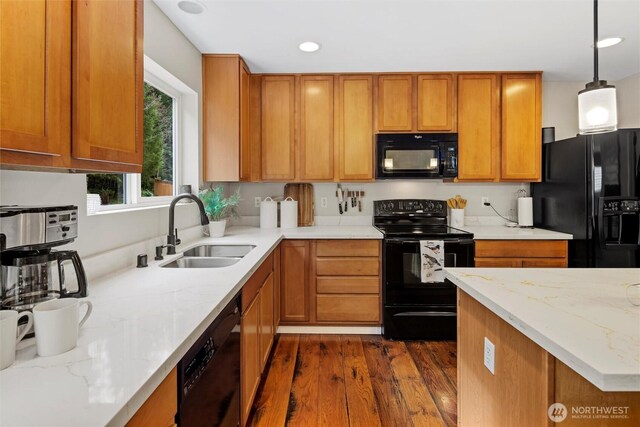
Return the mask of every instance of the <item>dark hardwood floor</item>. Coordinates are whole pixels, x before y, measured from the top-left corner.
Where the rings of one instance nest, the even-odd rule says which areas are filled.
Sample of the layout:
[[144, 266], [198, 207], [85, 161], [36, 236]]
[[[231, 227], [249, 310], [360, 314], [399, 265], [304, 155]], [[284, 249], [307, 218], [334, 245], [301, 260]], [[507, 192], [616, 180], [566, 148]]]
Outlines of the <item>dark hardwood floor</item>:
[[456, 426], [456, 342], [414, 342], [388, 341], [379, 336], [364, 335], [280, 335], [264, 380], [256, 397], [249, 426], [360, 426], [364, 427], [385, 426]]

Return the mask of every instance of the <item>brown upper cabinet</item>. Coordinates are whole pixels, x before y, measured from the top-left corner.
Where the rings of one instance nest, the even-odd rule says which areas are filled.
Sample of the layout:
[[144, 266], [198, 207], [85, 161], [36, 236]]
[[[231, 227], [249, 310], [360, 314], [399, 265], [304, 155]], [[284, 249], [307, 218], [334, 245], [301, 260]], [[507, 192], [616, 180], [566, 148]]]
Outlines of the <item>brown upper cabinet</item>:
[[451, 72], [441, 74], [399, 74], [379, 75], [377, 79], [377, 131], [382, 132], [454, 132], [456, 128], [456, 84], [455, 77]]
[[334, 76], [317, 76], [303, 75], [299, 79], [300, 127], [299, 163], [300, 167], [299, 179], [303, 181], [331, 181], [334, 177]]
[[456, 131], [456, 82], [453, 74], [426, 74], [417, 76], [418, 86], [417, 127], [417, 131], [429, 131], [452, 132]]
[[458, 76], [458, 127], [459, 161], [458, 181], [514, 181], [518, 182], [537, 181], [541, 180], [541, 73], [496, 73], [462, 74]]
[[501, 117], [502, 121], [501, 144], [501, 181], [541, 181], [541, 153], [542, 149], [541, 134], [541, 76], [538, 72], [529, 74], [503, 74], [501, 87], [502, 105]]
[[296, 179], [295, 166], [295, 76], [262, 76], [261, 114], [261, 180], [292, 181]]
[[499, 114], [500, 100], [500, 92], [498, 76], [494, 74], [463, 74], [458, 76], [458, 112], [458, 181], [492, 181], [497, 180], [499, 175], [500, 147], [500, 118]]
[[203, 71], [203, 161], [204, 181], [244, 181], [250, 179], [251, 167], [251, 150], [249, 141], [249, 81], [250, 73], [244, 61], [237, 55], [203, 55], [202, 61]]
[[143, 152], [143, 0], [112, 2], [79, 2], [46, 0], [36, 2], [0, 1], [0, 19], [3, 23], [0, 36], [0, 75], [2, 90], [0, 122], [2, 166], [52, 168], [88, 171], [127, 172], [141, 172]]
[[[78, 168], [101, 169], [100, 162], [130, 165], [132, 171], [140, 172], [143, 159], [143, 76], [143, 1], [137, 0], [116, 2], [102, 1], [73, 1], [72, 76], [73, 87], [72, 110], [72, 159], [82, 159], [78, 162], [72, 161]], [[83, 161], [97, 161], [88, 163], [84, 166]]]
[[257, 138], [261, 143], [254, 144], [253, 155], [261, 157], [259, 177], [263, 181], [313, 182], [346, 180], [353, 181], [370, 181], [374, 179], [373, 172], [374, 141], [373, 136], [373, 75], [306, 75], [298, 76], [266, 75], [261, 77], [261, 96], [259, 100], [251, 94], [252, 103], [259, 102], [261, 106], [260, 114], [251, 114], [251, 118], [260, 121], [260, 136], [254, 135], [257, 126], [252, 123], [252, 138]]
[[374, 163], [373, 112], [373, 76], [369, 75], [337, 76], [336, 129], [336, 133], [338, 172], [338, 179], [342, 181], [368, 181], [374, 179], [373, 167]]
[[378, 80], [377, 109], [377, 130], [381, 132], [396, 131], [410, 131], [414, 129], [413, 120], [413, 95], [414, 79], [413, 75], [379, 75]]
[[37, 166], [64, 167], [68, 162], [70, 142], [71, 43], [71, 1], [37, 2], [33, 1], [3, 0], [0, 5], [0, 85], [2, 92], [0, 99], [0, 132], [1, 163], [6, 164], [17, 164]]

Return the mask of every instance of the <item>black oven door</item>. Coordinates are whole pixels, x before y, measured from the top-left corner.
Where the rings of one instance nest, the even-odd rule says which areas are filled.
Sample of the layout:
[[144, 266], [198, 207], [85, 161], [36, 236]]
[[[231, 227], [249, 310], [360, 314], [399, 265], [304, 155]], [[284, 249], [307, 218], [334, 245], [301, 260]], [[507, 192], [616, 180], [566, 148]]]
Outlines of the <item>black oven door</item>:
[[[420, 239], [398, 239], [391, 238], [383, 240], [383, 336], [388, 339], [413, 340], [456, 340], [456, 287], [449, 280], [433, 283], [422, 283], [420, 276]], [[460, 267], [473, 266], [474, 254], [474, 241], [470, 239], [443, 239], [445, 248], [445, 267]]]
[[[403, 305], [455, 305], [455, 286], [445, 278], [442, 282], [422, 283], [420, 275], [421, 268], [420, 261], [420, 238], [388, 238], [383, 241], [383, 296], [384, 304], [396, 306]], [[445, 267], [474, 267], [474, 243], [473, 239], [444, 238], [445, 256]]]

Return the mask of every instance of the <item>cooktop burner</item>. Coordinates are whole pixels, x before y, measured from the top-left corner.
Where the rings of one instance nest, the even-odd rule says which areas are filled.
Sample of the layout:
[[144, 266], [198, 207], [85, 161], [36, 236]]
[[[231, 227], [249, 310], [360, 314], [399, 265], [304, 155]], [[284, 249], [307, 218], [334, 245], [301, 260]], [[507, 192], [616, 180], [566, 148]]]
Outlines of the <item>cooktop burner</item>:
[[444, 237], [472, 239], [474, 234], [447, 226], [447, 211], [446, 202], [439, 200], [409, 199], [398, 199], [396, 200], [386, 200], [374, 201], [374, 224], [386, 237]]

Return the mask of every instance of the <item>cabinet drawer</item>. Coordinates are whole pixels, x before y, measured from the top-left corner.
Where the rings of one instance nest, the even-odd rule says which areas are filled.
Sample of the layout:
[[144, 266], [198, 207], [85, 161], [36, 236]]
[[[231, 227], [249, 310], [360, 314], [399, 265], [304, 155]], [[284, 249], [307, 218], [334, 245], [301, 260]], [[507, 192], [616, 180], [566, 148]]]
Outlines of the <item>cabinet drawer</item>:
[[379, 277], [328, 277], [317, 277], [316, 287], [317, 293], [324, 294], [343, 294], [347, 293], [352, 294], [379, 294]]
[[380, 305], [379, 296], [375, 295], [317, 295], [316, 300], [317, 320], [331, 322], [349, 321], [356, 322], [379, 322], [380, 318]]
[[375, 257], [379, 256], [379, 242], [376, 240], [321, 240], [316, 242], [316, 256], [321, 257], [337, 257], [341, 256], [358, 257]]
[[527, 268], [564, 268], [568, 267], [568, 262], [566, 258], [552, 258], [548, 259], [542, 258], [537, 258], [533, 259], [522, 259], [522, 267]]
[[270, 254], [244, 285], [242, 289], [242, 313], [244, 313], [257, 294], [260, 288], [273, 270], [273, 254]]
[[318, 258], [316, 261], [316, 274], [319, 276], [378, 276], [379, 272], [379, 258], [360, 258], [344, 257], [342, 258]]
[[522, 267], [522, 263], [521, 259], [513, 258], [475, 258], [475, 268], [518, 268]]
[[567, 258], [567, 241], [522, 240], [477, 240], [475, 243], [475, 254], [476, 258], [498, 258], [502, 257], [513, 258]]

